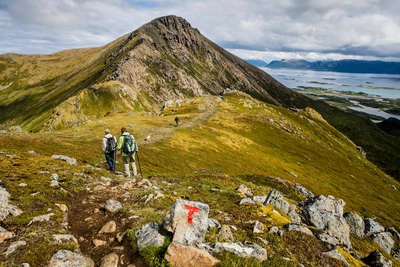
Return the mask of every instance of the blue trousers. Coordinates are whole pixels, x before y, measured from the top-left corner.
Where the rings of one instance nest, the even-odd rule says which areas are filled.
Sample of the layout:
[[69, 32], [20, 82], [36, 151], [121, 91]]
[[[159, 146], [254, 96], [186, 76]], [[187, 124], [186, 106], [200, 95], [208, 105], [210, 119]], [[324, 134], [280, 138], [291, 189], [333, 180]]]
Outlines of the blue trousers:
[[114, 171], [115, 169], [114, 164], [115, 158], [114, 160], [115, 151], [112, 151], [108, 153], [105, 153], [106, 160], [110, 168], [110, 170]]

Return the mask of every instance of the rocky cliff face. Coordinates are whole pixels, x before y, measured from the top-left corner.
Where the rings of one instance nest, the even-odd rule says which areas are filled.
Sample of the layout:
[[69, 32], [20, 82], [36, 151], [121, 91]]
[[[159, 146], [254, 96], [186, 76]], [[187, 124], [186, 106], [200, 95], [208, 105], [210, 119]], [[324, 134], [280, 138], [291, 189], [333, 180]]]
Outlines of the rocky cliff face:
[[240, 59], [224, 50], [204, 37], [185, 20], [174, 16], [168, 16], [153, 20], [128, 36], [125, 39], [136, 44], [128, 51], [124, 50], [129, 44], [122, 47], [124, 56], [119, 60], [115, 62], [115, 67], [107, 79], [119, 82], [129, 86], [133, 90], [146, 92], [153, 103], [159, 105], [168, 100], [190, 96], [199, 96], [205, 94], [220, 94], [227, 88], [240, 90], [248, 93], [253, 96], [278, 105], [291, 106], [294, 99], [303, 97], [285, 87], [264, 72]]

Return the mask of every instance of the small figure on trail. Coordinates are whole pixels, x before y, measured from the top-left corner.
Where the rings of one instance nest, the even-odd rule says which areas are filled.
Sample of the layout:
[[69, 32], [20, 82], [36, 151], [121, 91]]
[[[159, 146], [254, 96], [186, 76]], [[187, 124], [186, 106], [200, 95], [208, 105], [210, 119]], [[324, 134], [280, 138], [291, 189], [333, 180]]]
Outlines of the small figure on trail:
[[123, 165], [124, 165], [125, 177], [130, 177], [130, 169], [129, 164], [131, 165], [133, 174], [135, 176], [137, 176], [137, 170], [135, 162], [135, 154], [138, 153], [138, 150], [136, 142], [133, 136], [129, 133], [125, 127], [124, 127], [122, 128], [121, 129], [121, 135], [118, 140], [117, 150], [121, 150]]
[[179, 124], [179, 122], [180, 120], [178, 116], [176, 117], [175, 118], [175, 126], [176, 128]]
[[111, 134], [109, 129], [105, 129], [105, 135], [102, 141], [102, 150], [105, 155], [105, 157], [110, 169], [110, 172], [114, 173], [115, 171], [115, 153], [117, 144], [117, 140], [116, 137]]

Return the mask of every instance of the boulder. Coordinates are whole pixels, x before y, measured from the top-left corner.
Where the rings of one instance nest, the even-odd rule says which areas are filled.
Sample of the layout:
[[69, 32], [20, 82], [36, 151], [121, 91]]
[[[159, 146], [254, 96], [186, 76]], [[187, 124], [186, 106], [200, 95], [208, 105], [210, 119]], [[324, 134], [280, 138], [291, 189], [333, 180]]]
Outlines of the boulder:
[[159, 228], [158, 224], [154, 222], [150, 222], [142, 227], [142, 228], [136, 231], [135, 234], [139, 251], [141, 251], [145, 248], [149, 246], [159, 247], [163, 246], [165, 239], [165, 237], [159, 233]]
[[364, 220], [365, 224], [365, 235], [368, 236], [369, 236], [375, 233], [383, 232], [385, 231], [384, 227], [373, 219], [371, 218], [367, 218]]
[[392, 237], [392, 234], [388, 232], [379, 232], [381, 233], [376, 233], [371, 235], [372, 240], [380, 246], [383, 250], [389, 254], [391, 254], [392, 249], [394, 248], [395, 242]]
[[173, 241], [169, 246], [164, 257], [165, 260], [169, 262], [172, 266], [177, 267], [196, 267], [200, 266], [205, 267], [211, 267], [217, 265], [220, 261], [212, 256], [206, 251], [198, 248], [186, 246], [180, 244]]
[[289, 203], [280, 192], [274, 189], [272, 189], [269, 193], [265, 200], [264, 205], [272, 205], [280, 210], [290, 217], [293, 223], [300, 223], [301, 219], [299, 215], [297, 214], [296, 210], [296, 206]]
[[170, 222], [166, 224], [172, 225], [170, 226], [174, 234], [172, 242], [177, 242], [189, 246], [195, 246], [198, 244], [203, 243], [205, 234], [207, 232], [208, 224], [208, 220], [209, 206], [205, 204], [198, 202], [194, 202], [178, 199], [174, 203], [170, 210]]
[[304, 214], [309, 224], [315, 226], [315, 227], [324, 231], [323, 233], [319, 233], [317, 237], [322, 241], [336, 246], [339, 245], [343, 245], [349, 248], [351, 247], [350, 236], [350, 228], [343, 216], [343, 210], [345, 203], [342, 199], [336, 199], [332, 196], [326, 196], [321, 195], [313, 198], [309, 198], [304, 204]]
[[375, 250], [376, 251], [373, 251], [365, 258], [363, 260], [368, 266], [373, 267], [392, 267], [392, 262], [384, 257], [379, 251]]
[[356, 236], [360, 237], [364, 237], [365, 233], [365, 225], [364, 221], [358, 214], [350, 212], [346, 212], [343, 216], [345, 219], [350, 228], [350, 233]]
[[265, 202], [264, 201], [264, 205], [266, 205], [270, 204], [279, 209], [286, 214], [288, 214], [290, 208], [290, 204], [286, 200], [280, 192], [274, 189], [272, 189], [269, 193]]

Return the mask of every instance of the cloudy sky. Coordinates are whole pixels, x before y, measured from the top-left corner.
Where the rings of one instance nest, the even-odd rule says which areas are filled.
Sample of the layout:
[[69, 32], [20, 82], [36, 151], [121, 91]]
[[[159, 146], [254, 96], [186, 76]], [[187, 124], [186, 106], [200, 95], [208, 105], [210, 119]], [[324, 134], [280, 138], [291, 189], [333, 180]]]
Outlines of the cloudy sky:
[[156, 18], [167, 15], [176, 15], [182, 17], [209, 39], [231, 52], [244, 59], [259, 59], [269, 62], [276, 59], [293, 58], [311, 60], [339, 59], [348, 58], [393, 61], [400, 61], [400, 1], [395, 0], [181, 0], [0, 0], [0, 54], [11, 52], [25, 54], [47, 54], [71, 48], [102, 46], [134, 30]]

